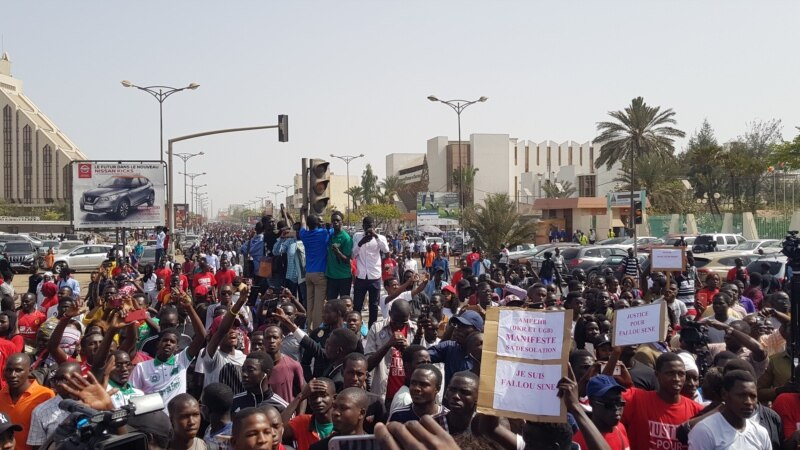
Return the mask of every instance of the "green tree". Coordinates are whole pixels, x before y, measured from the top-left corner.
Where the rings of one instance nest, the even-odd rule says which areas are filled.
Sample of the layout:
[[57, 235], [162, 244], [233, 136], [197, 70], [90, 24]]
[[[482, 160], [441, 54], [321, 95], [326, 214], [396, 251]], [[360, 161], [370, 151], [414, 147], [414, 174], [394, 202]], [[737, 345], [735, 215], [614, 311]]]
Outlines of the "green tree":
[[392, 202], [397, 195], [405, 190], [406, 186], [399, 176], [388, 176], [379, 183], [379, 188], [380, 187], [382, 191], [381, 195], [383, 201], [388, 202]]
[[487, 195], [484, 200], [484, 205], [474, 205], [464, 209], [462, 222], [465, 229], [475, 240], [476, 244], [491, 254], [496, 254], [499, 250], [501, 243], [510, 246], [534, 241], [536, 231], [534, 223], [521, 221], [521, 216], [517, 211], [514, 204], [506, 193]]
[[771, 194], [774, 178], [767, 171], [769, 161], [773, 160], [773, 149], [782, 141], [781, 130], [782, 126], [780, 120], [772, 119], [767, 121], [755, 121], [747, 124], [748, 128], [746, 132], [729, 145], [727, 159], [723, 169], [730, 177], [730, 194], [734, 201], [735, 206], [755, 213], [759, 206], [763, 194], [765, 199], [773, 198]]
[[[778, 144], [774, 145], [769, 162], [769, 164], [777, 168], [783, 163], [785, 169], [792, 170], [800, 169], [800, 133], [791, 141], [784, 141]], [[800, 132], [800, 127], [797, 127], [798, 132]]]
[[378, 183], [378, 177], [373, 172], [372, 165], [368, 163], [362, 175], [361, 186], [363, 203], [367, 204], [371, 204], [379, 200], [380, 196], [380, 189]]
[[726, 194], [728, 182], [726, 174], [721, 168], [728, 164], [728, 153], [718, 143], [713, 130], [707, 119], [705, 119], [700, 129], [691, 136], [687, 146], [687, 150], [680, 156], [680, 163], [685, 169], [685, 174], [693, 189], [694, 198], [703, 198], [707, 196], [709, 209], [720, 214], [719, 200], [715, 199], [713, 194], [718, 193], [722, 195]]
[[458, 191], [463, 179], [463, 197], [464, 206], [471, 205], [474, 197], [474, 182], [479, 168], [470, 167], [466, 167], [462, 172], [462, 168], [458, 168], [454, 169], [451, 175], [451, 183], [454, 189]]
[[356, 210], [363, 199], [363, 189], [360, 185], [358, 186], [351, 186], [345, 193], [351, 197], [352, 207], [353, 210]]
[[360, 218], [354, 221], [353, 224], [360, 223], [360, 219], [366, 216], [371, 216], [374, 220], [374, 226], [377, 228], [385, 228], [392, 225], [392, 222], [400, 219], [401, 215], [400, 211], [395, 204], [377, 203], [373, 204], [364, 204], [360, 207], [359, 211]]
[[620, 173], [614, 180], [623, 184], [622, 188], [628, 190], [645, 189], [649, 201], [653, 211], [661, 213], [681, 213], [686, 207], [686, 189], [679, 179], [681, 171], [676, 159], [670, 156], [665, 164], [657, 155], [646, 155], [634, 160], [634, 171], [637, 175], [635, 185], [631, 188], [631, 174], [629, 161], [623, 161]]
[[555, 181], [547, 180], [543, 183], [542, 188], [546, 198], [571, 198], [577, 191], [576, 187], [574, 187], [570, 181], [560, 181], [556, 179]]
[[614, 121], [598, 122], [597, 129], [600, 134], [592, 142], [601, 144], [600, 153], [594, 165], [598, 168], [605, 165], [608, 170], [617, 162], [629, 160], [631, 197], [633, 202], [633, 189], [636, 184], [636, 167], [633, 162], [635, 158], [652, 155], [664, 163], [674, 154], [674, 139], [684, 137], [686, 133], [672, 126], [676, 124], [675, 113], [671, 108], [662, 111], [659, 106], [652, 107], [646, 104], [642, 97], [636, 97], [624, 110], [612, 111], [608, 113]]

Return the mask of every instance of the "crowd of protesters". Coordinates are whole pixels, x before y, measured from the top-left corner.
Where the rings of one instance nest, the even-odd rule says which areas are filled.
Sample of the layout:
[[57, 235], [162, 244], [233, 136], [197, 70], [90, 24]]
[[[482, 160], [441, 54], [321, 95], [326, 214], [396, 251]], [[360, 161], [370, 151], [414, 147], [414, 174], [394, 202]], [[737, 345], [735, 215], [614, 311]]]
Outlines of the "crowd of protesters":
[[[337, 212], [326, 218], [303, 214], [296, 220], [281, 209], [280, 217], [266, 216], [249, 230], [233, 224], [208, 224], [201, 237], [177, 259], [169, 253], [168, 230], [157, 230], [164, 252], [158, 252], [155, 265], [135, 266], [114, 254], [91, 274], [90, 284], [81, 287], [69, 271], [33, 274], [26, 294], [3, 291], [0, 313], [0, 448], [38, 449], [50, 444], [68, 413], [57, 406], [64, 399], [78, 400], [98, 410], [114, 410], [145, 394], [160, 394], [165, 409], [133, 419], [125, 430], [145, 433], [151, 449], [327, 449], [331, 438], [373, 434], [385, 449], [722, 449], [795, 449], [800, 441], [800, 393], [790, 377], [792, 358], [786, 347], [790, 323], [788, 294], [768, 270], [752, 274], [739, 265], [723, 282], [711, 272], [701, 284], [690, 253], [686, 272], [644, 274], [632, 251], [619, 268], [589, 279], [580, 270], [567, 274], [557, 246], [537, 271], [510, 261], [505, 246], [490, 253], [475, 247], [452, 267], [449, 244], [379, 234], [369, 216], [352, 236], [343, 228], [343, 216]], [[566, 423], [535, 422], [477, 413], [486, 310], [498, 307], [573, 311], [569, 375], [558, 383], [558, 394], [569, 413]], [[611, 345], [613, 311], [662, 302], [668, 306], [668, 330], [661, 341], [621, 347]]]

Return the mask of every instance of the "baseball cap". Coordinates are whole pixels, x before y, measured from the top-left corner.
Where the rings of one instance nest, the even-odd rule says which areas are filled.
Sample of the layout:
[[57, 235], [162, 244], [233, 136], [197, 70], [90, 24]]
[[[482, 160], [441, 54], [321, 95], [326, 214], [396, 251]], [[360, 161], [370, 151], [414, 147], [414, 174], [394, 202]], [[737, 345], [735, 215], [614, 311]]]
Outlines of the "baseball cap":
[[588, 397], [601, 397], [611, 390], [616, 389], [623, 393], [627, 389], [622, 386], [611, 376], [601, 374], [591, 377], [589, 380], [586, 387], [586, 393]]
[[442, 292], [446, 291], [450, 292], [454, 295], [458, 294], [457, 293], [455, 287], [454, 287], [450, 285], [447, 285], [442, 288]]
[[480, 314], [474, 311], [468, 310], [458, 316], [454, 316], [449, 320], [452, 322], [467, 326], [471, 326], [477, 329], [478, 331], [483, 332], [484, 325], [484, 321]]
[[2, 434], [9, 430], [11, 430], [19, 432], [23, 430], [22, 426], [12, 423], [6, 414], [0, 412], [0, 434]]
[[471, 289], [471, 285], [469, 281], [470, 280], [461, 279], [457, 284], [457, 289], [460, 290], [467, 289]]
[[519, 298], [519, 296], [513, 294], [509, 294], [499, 301], [500, 306], [511, 306], [509, 307], [518, 306], [524, 306], [524, 301]]

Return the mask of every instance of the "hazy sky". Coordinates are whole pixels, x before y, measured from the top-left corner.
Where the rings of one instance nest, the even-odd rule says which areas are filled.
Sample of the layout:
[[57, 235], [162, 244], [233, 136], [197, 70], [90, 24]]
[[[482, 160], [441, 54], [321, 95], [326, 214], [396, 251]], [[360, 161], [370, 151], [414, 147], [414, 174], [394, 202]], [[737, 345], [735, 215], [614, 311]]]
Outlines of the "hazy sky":
[[[351, 164], [351, 173], [360, 174], [368, 161], [383, 178], [386, 153], [426, 151], [426, 139], [439, 135], [456, 136], [456, 115], [444, 105], [430, 103], [425, 97], [433, 93], [443, 99], [489, 97], [489, 102], [472, 106], [463, 115], [463, 133], [506, 133], [523, 139], [585, 142], [595, 137], [595, 123], [641, 94], [648, 103], [674, 108], [680, 128], [691, 134], [708, 117], [721, 142], [738, 136], [752, 119], [782, 119], [785, 139], [793, 137], [800, 122], [800, 72], [798, 19], [800, 2], [792, 1], [362, 1], [294, 1], [183, 1], [155, 2], [71, 1], [3, 1], [0, 25], [5, 50], [11, 54], [13, 75], [25, 81], [25, 93], [92, 159], [158, 159], [158, 104], [150, 95], [119, 85], [124, 78], [141, 85], [200, 83], [199, 90], [179, 93], [165, 102], [165, 138], [220, 128], [275, 124], [279, 113], [290, 115], [290, 143], [278, 143], [275, 130], [218, 136], [176, 144], [176, 152], [207, 152], [190, 161], [189, 172], [209, 172], [200, 184], [208, 182], [214, 209], [264, 196], [279, 184], [291, 184], [302, 157], [325, 157], [331, 153], [368, 155]], [[333, 171], [344, 174], [344, 163], [333, 160]], [[182, 200], [182, 186], [176, 184], [176, 201]]]

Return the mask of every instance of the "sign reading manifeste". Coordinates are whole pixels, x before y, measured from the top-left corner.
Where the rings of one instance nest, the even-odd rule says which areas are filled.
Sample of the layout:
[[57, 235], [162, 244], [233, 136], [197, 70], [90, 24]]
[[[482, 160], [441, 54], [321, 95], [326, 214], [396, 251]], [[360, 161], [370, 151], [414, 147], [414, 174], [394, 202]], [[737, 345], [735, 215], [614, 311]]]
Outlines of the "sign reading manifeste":
[[72, 163], [72, 199], [73, 221], [75, 229], [124, 227], [133, 228], [148, 228], [165, 224], [165, 179], [163, 162], [157, 161], [145, 162], [137, 161], [78, 161]]
[[559, 380], [566, 376], [571, 337], [572, 311], [545, 311], [520, 308], [490, 308], [486, 313], [478, 407], [478, 412], [541, 422], [566, 422], [566, 408], [557, 396]]
[[661, 302], [642, 306], [622, 309], [615, 311], [613, 322], [612, 346], [622, 346], [662, 341], [666, 335], [666, 318], [667, 306], [666, 302]]
[[418, 226], [426, 225], [443, 226], [454, 226], [458, 225], [460, 210], [460, 206], [458, 193], [452, 192], [418, 192], [416, 210]]

